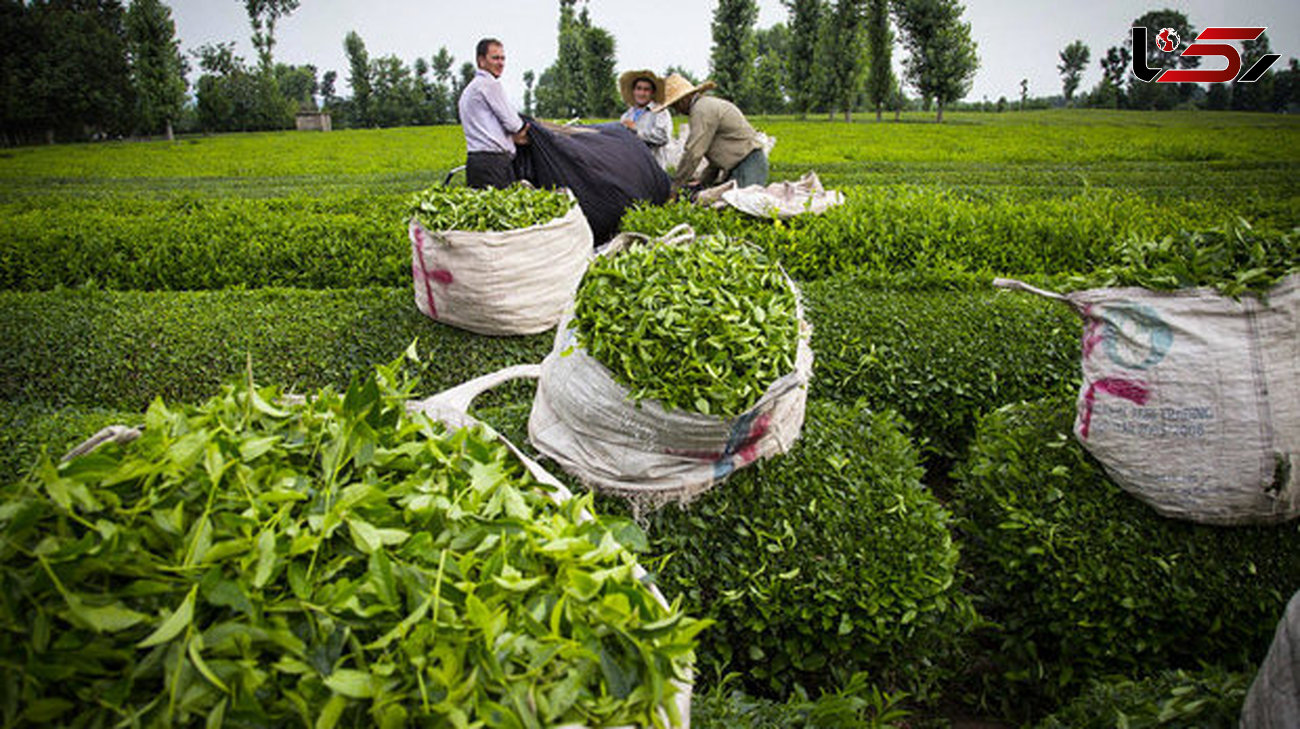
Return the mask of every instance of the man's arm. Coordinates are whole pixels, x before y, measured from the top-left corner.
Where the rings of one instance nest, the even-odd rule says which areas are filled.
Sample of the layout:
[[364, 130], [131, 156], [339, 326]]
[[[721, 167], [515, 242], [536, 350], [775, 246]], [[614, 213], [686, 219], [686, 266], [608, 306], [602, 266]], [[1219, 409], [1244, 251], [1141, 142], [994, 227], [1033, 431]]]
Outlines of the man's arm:
[[524, 128], [524, 123], [522, 119], [509, 103], [499, 82], [486, 84], [483, 90], [483, 97], [489, 109], [497, 119], [507, 133], [514, 135], [520, 134]]
[[712, 114], [694, 114], [690, 120], [690, 132], [673, 181], [675, 186], [683, 186], [690, 181], [700, 160], [703, 159], [712, 142], [716, 132], [717, 120]]

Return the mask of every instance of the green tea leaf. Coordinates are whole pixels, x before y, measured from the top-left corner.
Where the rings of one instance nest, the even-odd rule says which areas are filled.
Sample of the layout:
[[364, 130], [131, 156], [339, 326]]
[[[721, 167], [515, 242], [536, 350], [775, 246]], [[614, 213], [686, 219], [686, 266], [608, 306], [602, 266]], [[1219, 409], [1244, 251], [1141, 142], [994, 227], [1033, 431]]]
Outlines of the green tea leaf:
[[198, 585], [195, 585], [189, 592], [179, 607], [152, 632], [137, 644], [137, 648], [148, 648], [165, 643], [173, 639], [189, 626], [192, 622]]

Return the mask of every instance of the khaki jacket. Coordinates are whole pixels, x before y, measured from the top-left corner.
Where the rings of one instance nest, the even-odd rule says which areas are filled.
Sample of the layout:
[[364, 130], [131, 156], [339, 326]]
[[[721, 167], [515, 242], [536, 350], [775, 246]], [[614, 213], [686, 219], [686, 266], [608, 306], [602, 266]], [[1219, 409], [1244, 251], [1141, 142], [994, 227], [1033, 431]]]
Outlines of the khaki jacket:
[[676, 168], [674, 184], [683, 185], [691, 180], [700, 160], [707, 159], [710, 165], [702, 179], [709, 181], [720, 171], [729, 171], [742, 161], [748, 154], [761, 147], [756, 130], [750, 125], [741, 111], [731, 102], [712, 96], [698, 95], [693, 99], [689, 114], [690, 129], [684, 152]]

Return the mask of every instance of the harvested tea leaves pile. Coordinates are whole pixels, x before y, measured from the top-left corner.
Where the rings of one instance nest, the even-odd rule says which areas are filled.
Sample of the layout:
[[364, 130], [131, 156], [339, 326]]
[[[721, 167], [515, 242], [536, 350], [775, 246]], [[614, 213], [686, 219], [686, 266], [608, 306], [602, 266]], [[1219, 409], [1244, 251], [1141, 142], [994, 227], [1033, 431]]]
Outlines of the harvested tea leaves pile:
[[683, 245], [638, 245], [619, 255], [598, 257], [592, 262], [577, 293], [573, 322], [579, 343], [592, 356], [612, 371], [615, 380], [629, 389], [632, 401], [655, 400], [670, 408], [723, 417], [737, 416], [751, 408], [775, 380], [793, 371], [800, 331], [796, 296], [781, 269], [748, 244], [719, 237], [704, 237]]
[[524, 185], [515, 184], [503, 189], [478, 189], [436, 186], [413, 195], [408, 204], [408, 211], [427, 231], [498, 231], [511, 230], [543, 224], [567, 214], [573, 205], [573, 200], [563, 191], [532, 188]]
[[636, 575], [628, 544], [645, 542], [630, 521], [582, 517], [591, 497], [575, 497], [558, 506], [532, 480], [504, 444], [475, 429], [449, 433], [423, 416], [406, 416], [394, 364], [354, 384], [344, 393], [323, 390], [303, 405], [277, 406], [278, 390], [235, 385], [199, 407], [150, 406], [141, 438], [57, 465], [47, 459], [29, 479], [4, 487], [0, 504], [0, 662], [9, 679], [0, 683], [0, 708], [6, 725], [50, 723], [91, 726], [404, 726], [413, 724], [506, 726], [660, 724], [659, 706], [674, 714], [672, 678], [683, 676], [701, 623], [661, 605]]
[[1237, 297], [1248, 293], [1263, 295], [1287, 275], [1300, 272], [1300, 230], [1290, 234], [1268, 231], [1255, 231], [1244, 220], [1221, 228], [1192, 232], [1184, 232], [1157, 240], [1132, 239], [1117, 246], [1123, 262], [1119, 265], [1100, 269], [1089, 274], [1067, 278], [1062, 288], [1069, 290], [1109, 287], [1138, 286], [1153, 290], [1172, 290], [1197, 287], [1213, 287], [1225, 296]]

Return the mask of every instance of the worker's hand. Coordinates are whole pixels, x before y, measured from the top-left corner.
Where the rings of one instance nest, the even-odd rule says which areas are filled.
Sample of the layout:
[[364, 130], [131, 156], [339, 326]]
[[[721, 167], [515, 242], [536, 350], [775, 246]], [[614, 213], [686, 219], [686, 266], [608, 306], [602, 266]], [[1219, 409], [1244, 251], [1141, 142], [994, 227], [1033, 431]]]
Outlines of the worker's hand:
[[621, 122], [627, 129], [635, 131], [636, 129], [636, 123], [630, 120], [624, 120]]
[[511, 135], [513, 142], [517, 145], [528, 145], [530, 140], [527, 133], [529, 126], [527, 122], [519, 131]]

